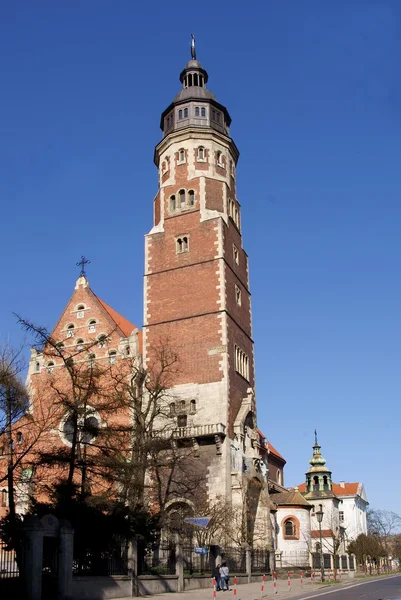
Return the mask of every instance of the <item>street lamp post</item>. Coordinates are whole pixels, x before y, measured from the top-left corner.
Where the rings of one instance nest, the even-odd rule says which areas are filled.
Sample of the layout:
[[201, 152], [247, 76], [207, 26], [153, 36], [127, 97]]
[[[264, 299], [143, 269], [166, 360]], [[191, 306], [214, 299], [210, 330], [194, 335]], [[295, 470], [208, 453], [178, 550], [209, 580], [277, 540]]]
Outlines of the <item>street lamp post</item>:
[[320, 504], [319, 507], [319, 511], [315, 512], [316, 517], [319, 524], [320, 540], [320, 560], [322, 576], [322, 581], [325, 581], [324, 564], [323, 550], [322, 541], [322, 524], [324, 513], [322, 509], [322, 504]]

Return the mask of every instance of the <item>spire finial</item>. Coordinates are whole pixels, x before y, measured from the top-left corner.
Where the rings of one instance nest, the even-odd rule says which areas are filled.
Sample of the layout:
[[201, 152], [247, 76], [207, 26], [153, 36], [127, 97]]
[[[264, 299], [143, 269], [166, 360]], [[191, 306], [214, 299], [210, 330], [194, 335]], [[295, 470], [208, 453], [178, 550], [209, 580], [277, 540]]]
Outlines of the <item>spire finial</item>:
[[81, 266], [80, 277], [86, 277], [85, 265], [90, 264], [91, 261], [87, 259], [83, 254], [81, 257], [81, 260], [76, 263], [76, 266]]
[[316, 428], [314, 432], [315, 438], [315, 445], [318, 445], [317, 431]]
[[195, 37], [193, 33], [191, 33], [191, 54], [192, 60], [196, 60], [196, 54], [195, 41]]

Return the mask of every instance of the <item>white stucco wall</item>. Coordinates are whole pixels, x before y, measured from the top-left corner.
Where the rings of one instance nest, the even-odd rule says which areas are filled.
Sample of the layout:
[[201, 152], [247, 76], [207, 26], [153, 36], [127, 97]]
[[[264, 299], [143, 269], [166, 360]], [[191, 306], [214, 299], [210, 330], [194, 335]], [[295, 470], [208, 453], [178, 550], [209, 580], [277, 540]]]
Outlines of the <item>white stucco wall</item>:
[[351, 496], [347, 497], [342, 497], [342, 502], [340, 505], [339, 510], [344, 513], [344, 520], [342, 524], [346, 529], [346, 536], [348, 540], [356, 539], [358, 535], [367, 533], [367, 521], [366, 517], [367, 503], [358, 496]]
[[[310, 509], [299, 507], [279, 507], [277, 514], [277, 523], [278, 527], [277, 538], [277, 550], [284, 553], [309, 552], [310, 528]], [[284, 539], [284, 531], [283, 520], [292, 516], [297, 518], [299, 522], [296, 533], [299, 539]]]

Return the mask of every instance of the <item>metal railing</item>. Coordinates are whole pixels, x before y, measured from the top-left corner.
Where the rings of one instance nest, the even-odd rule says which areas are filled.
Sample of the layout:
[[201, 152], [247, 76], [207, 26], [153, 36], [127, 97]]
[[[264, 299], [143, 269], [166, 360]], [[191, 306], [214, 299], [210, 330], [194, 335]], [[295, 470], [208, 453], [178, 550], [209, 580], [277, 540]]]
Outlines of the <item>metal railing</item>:
[[4, 543], [0, 542], [0, 578], [15, 577], [19, 577], [19, 569], [17, 563], [15, 550], [7, 550]]

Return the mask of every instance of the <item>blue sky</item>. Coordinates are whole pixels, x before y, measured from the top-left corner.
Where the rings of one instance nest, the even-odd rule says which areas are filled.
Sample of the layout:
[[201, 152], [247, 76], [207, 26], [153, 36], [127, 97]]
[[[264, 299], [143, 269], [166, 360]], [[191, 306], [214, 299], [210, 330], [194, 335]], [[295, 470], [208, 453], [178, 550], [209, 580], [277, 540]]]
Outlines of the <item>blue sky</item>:
[[242, 208], [244, 245], [250, 257], [259, 426], [287, 459], [286, 484], [294, 485], [304, 480], [316, 428], [334, 480], [363, 481], [372, 506], [401, 512], [400, 445], [400, 362], [401, 88], [399, 72], [401, 49], [401, 3], [397, 0], [343, 0], [333, 3], [312, 0], [200, 3], [173, 4], [125, 0], [58, 3], [48, 0], [20, 0], [0, 7], [0, 172], [2, 281], [0, 299], [0, 341], [10, 337], [15, 344], [23, 338], [12, 311], [52, 328], [72, 291], [78, 272], [75, 263], [83, 253], [92, 260], [87, 275], [95, 292], [139, 326], [142, 320], [143, 235], [151, 228], [153, 197], [158, 186], [152, 151], [160, 138], [159, 116], [180, 88], [178, 76], [189, 57], [190, 32], [196, 33], [198, 57], [209, 73], [209, 87], [233, 116], [232, 135], [241, 152], [238, 173], [238, 193]]

